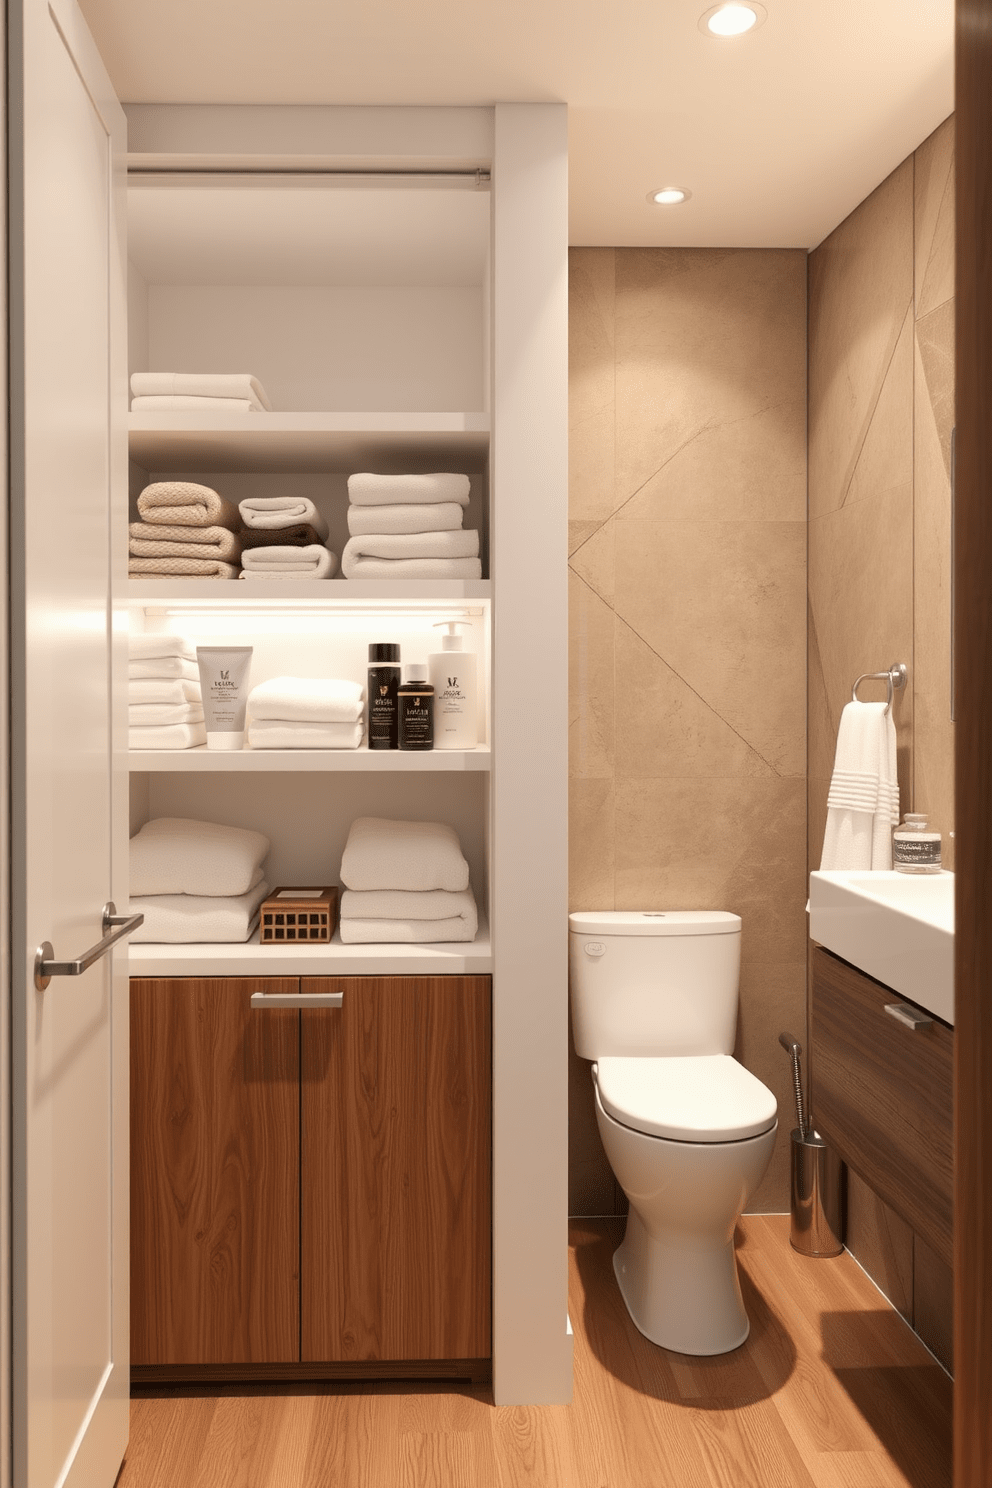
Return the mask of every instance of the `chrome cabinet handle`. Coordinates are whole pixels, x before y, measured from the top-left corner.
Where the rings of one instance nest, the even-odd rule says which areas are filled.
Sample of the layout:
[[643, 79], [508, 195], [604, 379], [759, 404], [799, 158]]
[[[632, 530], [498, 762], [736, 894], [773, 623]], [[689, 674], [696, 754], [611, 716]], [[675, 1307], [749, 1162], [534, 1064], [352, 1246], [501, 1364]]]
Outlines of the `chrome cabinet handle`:
[[108, 901], [102, 912], [102, 928], [104, 932], [100, 941], [73, 961], [56, 961], [51, 943], [46, 941], [36, 951], [34, 967], [34, 978], [36, 989], [45, 990], [53, 976], [79, 976], [110, 950], [113, 945], [139, 927], [144, 921], [143, 913], [118, 915], [113, 901]]
[[341, 1008], [343, 1004], [343, 991], [324, 993], [308, 993], [282, 994], [257, 992], [250, 995], [250, 1007], [255, 1010], [305, 1008]]
[[931, 1026], [934, 1022], [933, 1018], [921, 1012], [908, 1004], [884, 1004], [884, 1011], [905, 1026], [917, 1030]]

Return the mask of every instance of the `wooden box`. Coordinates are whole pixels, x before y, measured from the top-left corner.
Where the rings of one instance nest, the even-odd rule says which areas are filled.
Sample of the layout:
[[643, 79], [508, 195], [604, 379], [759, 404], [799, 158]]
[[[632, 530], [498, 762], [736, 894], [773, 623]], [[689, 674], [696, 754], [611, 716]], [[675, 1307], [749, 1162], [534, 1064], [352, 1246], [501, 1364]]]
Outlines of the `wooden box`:
[[296, 943], [329, 943], [337, 924], [338, 888], [334, 886], [317, 889], [289, 888], [277, 888], [260, 905], [259, 941], [261, 945], [282, 945]]

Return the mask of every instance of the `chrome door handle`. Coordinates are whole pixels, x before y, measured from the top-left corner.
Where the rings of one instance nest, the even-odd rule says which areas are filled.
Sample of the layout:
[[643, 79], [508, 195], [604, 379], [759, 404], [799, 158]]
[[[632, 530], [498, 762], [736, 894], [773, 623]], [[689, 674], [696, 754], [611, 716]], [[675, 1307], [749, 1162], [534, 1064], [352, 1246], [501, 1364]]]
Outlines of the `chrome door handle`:
[[266, 1009], [272, 1010], [290, 1008], [341, 1008], [343, 1004], [343, 991], [324, 993], [308, 993], [284, 994], [258, 992], [251, 994], [250, 1005], [253, 1010]]
[[884, 1004], [884, 1011], [904, 1025], [914, 1030], [932, 1026], [934, 1019], [909, 1004]]
[[79, 976], [111, 949], [114, 944], [129, 934], [144, 922], [144, 913], [118, 915], [113, 901], [108, 901], [102, 912], [102, 926], [104, 933], [100, 941], [72, 961], [56, 961], [51, 943], [46, 941], [36, 951], [34, 966], [34, 979], [36, 988], [40, 991], [46, 989], [53, 976]]

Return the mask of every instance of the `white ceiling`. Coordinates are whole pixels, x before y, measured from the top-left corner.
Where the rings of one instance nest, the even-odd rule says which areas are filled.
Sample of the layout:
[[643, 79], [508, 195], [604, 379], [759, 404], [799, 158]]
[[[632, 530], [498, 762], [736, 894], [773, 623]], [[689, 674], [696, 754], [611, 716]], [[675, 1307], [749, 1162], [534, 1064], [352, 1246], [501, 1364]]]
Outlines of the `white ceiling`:
[[[386, 104], [490, 104], [496, 101], [563, 101], [569, 105], [570, 237], [575, 245], [814, 246], [953, 110], [953, 0], [766, 0], [767, 22], [744, 38], [718, 42], [697, 29], [710, 0], [366, 0], [348, 4], [300, 0], [81, 0], [81, 5], [123, 102]], [[691, 188], [692, 200], [675, 210], [648, 206], [646, 193], [672, 182]]]

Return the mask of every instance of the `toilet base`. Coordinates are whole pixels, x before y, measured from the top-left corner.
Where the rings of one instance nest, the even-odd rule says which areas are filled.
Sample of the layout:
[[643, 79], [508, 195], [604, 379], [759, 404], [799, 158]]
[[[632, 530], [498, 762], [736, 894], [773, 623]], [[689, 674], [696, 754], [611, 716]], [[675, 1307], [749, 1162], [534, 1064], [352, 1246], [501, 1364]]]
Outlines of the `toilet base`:
[[741, 1295], [732, 1235], [728, 1241], [701, 1242], [697, 1233], [688, 1245], [650, 1235], [635, 1210], [631, 1209], [623, 1242], [614, 1254], [613, 1263], [618, 1285], [629, 1314], [640, 1332], [655, 1344], [675, 1352], [701, 1356], [719, 1355], [737, 1349], [748, 1337], [749, 1323]]

